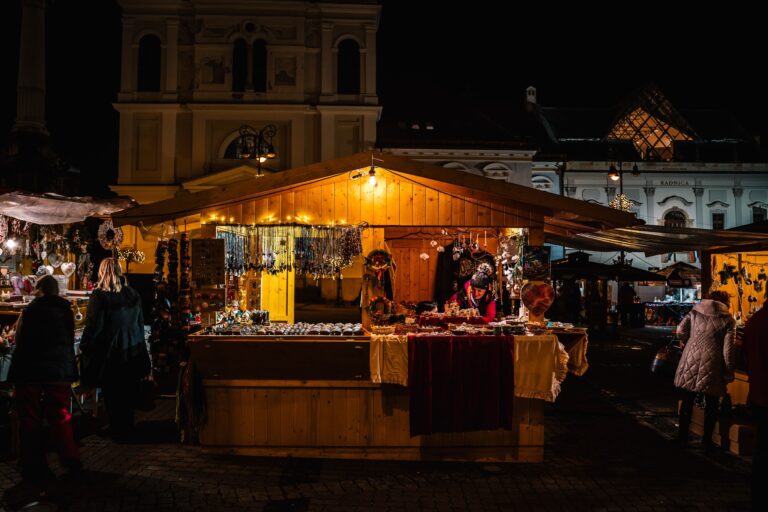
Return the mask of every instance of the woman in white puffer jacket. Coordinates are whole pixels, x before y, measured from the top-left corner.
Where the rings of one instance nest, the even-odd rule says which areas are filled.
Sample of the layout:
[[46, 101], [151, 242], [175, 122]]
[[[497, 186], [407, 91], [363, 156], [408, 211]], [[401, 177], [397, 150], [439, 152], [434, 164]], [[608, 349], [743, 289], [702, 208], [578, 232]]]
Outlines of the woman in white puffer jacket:
[[700, 301], [677, 327], [677, 336], [685, 345], [675, 376], [674, 384], [683, 390], [683, 398], [679, 413], [679, 431], [677, 441], [684, 445], [687, 441], [688, 433], [696, 393], [705, 393], [705, 414], [702, 444], [705, 448], [713, 448], [712, 436], [717, 418], [717, 413], [720, 397], [725, 395], [727, 383], [734, 380], [734, 359], [736, 324], [729, 310], [730, 295], [723, 291], [710, 292], [710, 298]]

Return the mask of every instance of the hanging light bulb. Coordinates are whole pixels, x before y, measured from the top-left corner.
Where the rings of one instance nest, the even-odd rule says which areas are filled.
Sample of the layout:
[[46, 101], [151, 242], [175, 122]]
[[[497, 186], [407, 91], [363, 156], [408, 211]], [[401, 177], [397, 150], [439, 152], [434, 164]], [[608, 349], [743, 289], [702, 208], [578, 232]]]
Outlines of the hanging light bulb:
[[372, 165], [368, 173], [368, 181], [369, 185], [374, 186], [376, 186], [377, 181], [375, 173], [375, 167]]

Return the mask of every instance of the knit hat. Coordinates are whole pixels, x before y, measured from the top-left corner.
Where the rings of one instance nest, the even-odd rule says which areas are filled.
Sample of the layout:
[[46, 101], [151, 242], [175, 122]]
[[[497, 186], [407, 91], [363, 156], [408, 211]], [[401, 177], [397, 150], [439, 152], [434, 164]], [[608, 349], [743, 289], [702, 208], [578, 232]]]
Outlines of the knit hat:
[[484, 272], [478, 271], [471, 277], [470, 283], [473, 288], [486, 289], [488, 288], [491, 282], [491, 277]]

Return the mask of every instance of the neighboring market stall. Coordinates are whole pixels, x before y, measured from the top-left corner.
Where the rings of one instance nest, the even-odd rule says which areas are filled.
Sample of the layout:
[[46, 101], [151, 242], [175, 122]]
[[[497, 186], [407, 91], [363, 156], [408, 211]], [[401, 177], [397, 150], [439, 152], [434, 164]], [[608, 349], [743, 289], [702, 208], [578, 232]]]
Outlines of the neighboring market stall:
[[[477, 323], [476, 311], [448, 307], [445, 312], [414, 313], [413, 304], [448, 296], [441, 283], [459, 287], [469, 273], [487, 268], [499, 295], [520, 296], [525, 276], [540, 271], [548, 278], [548, 261], [520, 257], [523, 253], [543, 244], [546, 238], [636, 223], [633, 215], [523, 187], [385, 154], [361, 153], [124, 211], [113, 216], [116, 225], [133, 225], [147, 234], [162, 224], [191, 237], [190, 316], [208, 329], [189, 337], [190, 362], [202, 377], [203, 394], [192, 391], [184, 407], [190, 412], [188, 435], [197, 435], [204, 448], [250, 454], [378, 458], [542, 461], [543, 453], [543, 400], [554, 400], [567, 369], [578, 375], [586, 371], [586, 331], [566, 326], [550, 328], [545, 324], [531, 324], [516, 316], [495, 324]], [[339, 276], [356, 264], [363, 269], [360, 322], [294, 323], [295, 285], [298, 275]], [[545, 285], [539, 299], [531, 289], [531, 313], [542, 309], [534, 302], [548, 300]], [[158, 245], [159, 268], [163, 269], [163, 246], [176, 238], [170, 235]], [[186, 372], [187, 390], [194, 390], [194, 379]], [[469, 386], [459, 395], [456, 385]]]
[[[103, 229], [99, 232], [93, 232], [83, 223], [88, 218], [107, 215], [131, 205], [130, 199], [118, 198], [111, 200], [95, 200], [91, 198], [67, 197], [54, 194], [34, 194], [10, 190], [0, 193], [0, 382], [5, 380], [15, 344], [15, 324], [23, 310], [34, 298], [34, 288], [38, 277], [51, 274], [58, 282], [60, 294], [71, 302], [76, 328], [76, 340], [83, 327], [90, 287], [94, 247], [104, 245], [104, 252], [120, 249], [120, 229]], [[111, 221], [106, 221], [105, 228], [111, 227]]]

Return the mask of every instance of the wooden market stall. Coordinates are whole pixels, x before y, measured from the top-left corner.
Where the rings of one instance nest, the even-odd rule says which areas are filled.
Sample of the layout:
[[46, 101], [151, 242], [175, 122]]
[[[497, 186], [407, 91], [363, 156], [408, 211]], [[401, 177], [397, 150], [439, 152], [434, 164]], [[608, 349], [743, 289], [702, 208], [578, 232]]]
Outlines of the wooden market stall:
[[[200, 443], [207, 449], [258, 455], [410, 459], [541, 461], [543, 457], [543, 401], [514, 397], [512, 428], [484, 431], [409, 435], [409, 395], [406, 388], [372, 382], [370, 368], [371, 340], [367, 333], [362, 336], [200, 336], [190, 338], [191, 359], [203, 377], [209, 419], [200, 432]], [[213, 237], [217, 227], [244, 225], [367, 225], [362, 237], [363, 255], [375, 249], [389, 249], [398, 268], [394, 284], [394, 302], [430, 299], [435, 286], [435, 258], [421, 258], [422, 243], [407, 239], [409, 233], [439, 233], [446, 228], [467, 230], [493, 245], [498, 234], [511, 229], [526, 228], [530, 245], [542, 245], [549, 235], [567, 238], [573, 234], [635, 224], [634, 215], [532, 189], [381, 153], [362, 153], [265, 176], [258, 180], [235, 183], [118, 213], [112, 217], [116, 225], [156, 225], [169, 222], [205, 237]], [[293, 323], [293, 271], [261, 276], [261, 308], [270, 312], [270, 320]], [[556, 337], [541, 341], [543, 350], [556, 351]], [[515, 382], [525, 376], [526, 366], [515, 367]], [[585, 338], [579, 350], [586, 349]]]

